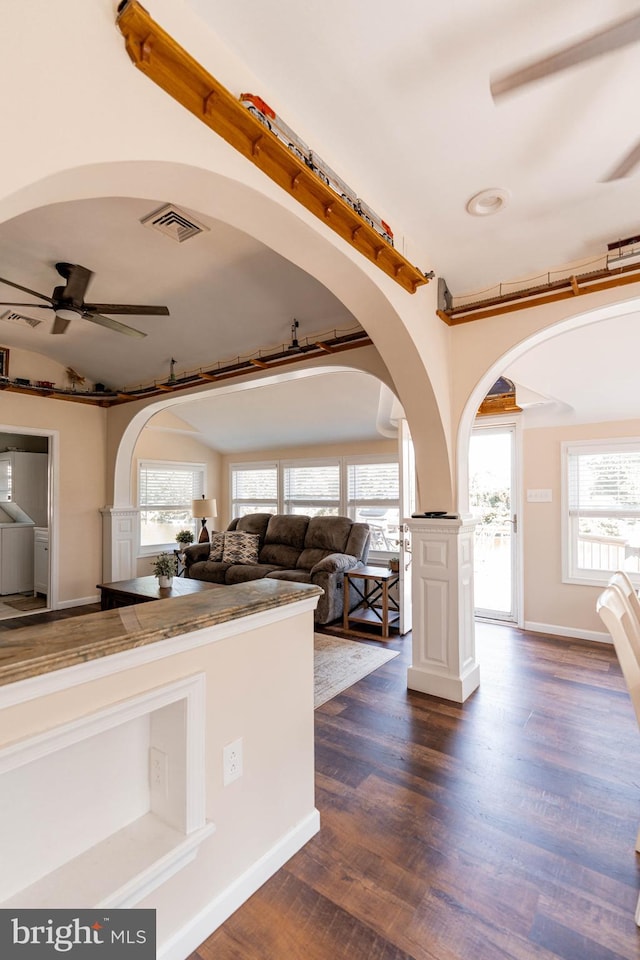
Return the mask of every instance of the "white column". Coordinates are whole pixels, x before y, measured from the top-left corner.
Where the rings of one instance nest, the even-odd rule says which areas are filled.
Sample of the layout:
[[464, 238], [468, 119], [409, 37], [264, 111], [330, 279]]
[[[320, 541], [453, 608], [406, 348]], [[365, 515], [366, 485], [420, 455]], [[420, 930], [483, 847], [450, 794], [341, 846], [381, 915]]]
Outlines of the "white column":
[[137, 575], [136, 566], [136, 561], [138, 549], [139, 511], [136, 507], [117, 508], [113, 507], [105, 507], [100, 510], [103, 520], [103, 582], [111, 582], [133, 578]]
[[479, 686], [479, 667], [476, 661], [475, 646], [473, 587], [473, 539], [475, 522], [470, 516], [463, 519], [430, 519], [413, 518], [405, 521], [411, 531], [413, 560], [413, 661], [408, 671], [408, 687], [414, 690], [462, 703]]

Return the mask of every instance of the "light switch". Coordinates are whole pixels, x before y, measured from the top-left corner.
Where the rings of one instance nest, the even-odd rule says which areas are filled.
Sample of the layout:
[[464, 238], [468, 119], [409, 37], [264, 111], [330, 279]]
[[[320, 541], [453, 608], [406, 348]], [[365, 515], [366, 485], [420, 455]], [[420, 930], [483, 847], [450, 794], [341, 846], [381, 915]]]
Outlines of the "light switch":
[[552, 489], [527, 489], [527, 502], [552, 502]]

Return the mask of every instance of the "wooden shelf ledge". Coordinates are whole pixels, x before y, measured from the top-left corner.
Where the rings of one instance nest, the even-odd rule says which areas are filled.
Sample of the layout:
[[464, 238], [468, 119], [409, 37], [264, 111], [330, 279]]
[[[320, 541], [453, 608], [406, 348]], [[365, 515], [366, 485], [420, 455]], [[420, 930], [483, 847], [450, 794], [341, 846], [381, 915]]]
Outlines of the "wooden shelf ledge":
[[296, 200], [411, 294], [419, 287], [428, 282], [429, 277], [390, 245], [340, 197], [318, 177], [283, 144], [226, 89], [162, 29], [136, 0], [126, 0], [120, 6], [116, 24], [125, 38], [126, 49], [135, 66], [261, 170]]

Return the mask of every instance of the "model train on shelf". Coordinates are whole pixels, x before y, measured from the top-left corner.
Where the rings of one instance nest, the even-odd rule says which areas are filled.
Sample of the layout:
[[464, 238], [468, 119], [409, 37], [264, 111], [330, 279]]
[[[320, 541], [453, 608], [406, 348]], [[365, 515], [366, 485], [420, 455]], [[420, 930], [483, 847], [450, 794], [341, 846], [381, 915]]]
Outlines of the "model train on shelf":
[[391, 246], [394, 246], [393, 232], [387, 223], [361, 199], [357, 197], [356, 193], [289, 127], [261, 97], [250, 93], [241, 93], [240, 98], [241, 103], [283, 143], [302, 162], [322, 181], [342, 199]]

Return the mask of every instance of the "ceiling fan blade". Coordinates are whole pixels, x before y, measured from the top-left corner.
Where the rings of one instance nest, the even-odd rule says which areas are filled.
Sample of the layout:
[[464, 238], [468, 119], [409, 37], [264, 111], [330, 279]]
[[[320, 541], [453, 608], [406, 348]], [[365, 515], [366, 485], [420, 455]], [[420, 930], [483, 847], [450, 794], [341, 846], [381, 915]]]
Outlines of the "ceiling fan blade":
[[569, 45], [546, 57], [532, 62], [507, 74], [499, 75], [491, 80], [490, 88], [493, 98], [497, 99], [528, 84], [604, 54], [613, 51], [640, 40], [640, 11], [631, 16], [616, 22], [574, 43]]
[[62, 317], [55, 315], [54, 321], [51, 333], [57, 335], [65, 333], [70, 323], [70, 319]]
[[147, 334], [110, 318], [97, 313], [83, 313], [82, 315], [85, 319], [109, 329], [132, 337], [143, 338], [147, 336]]
[[633, 170], [640, 162], [640, 140], [635, 145], [609, 174], [603, 180], [603, 182], [608, 182], [623, 178], [630, 174]]
[[0, 306], [25, 307], [31, 309], [53, 309], [53, 306], [50, 304], [33, 304], [21, 302], [0, 302]]
[[[35, 291], [1, 277], [0, 278], [0, 282], [8, 285], [34, 296], [47, 301], [52, 305], [53, 301], [51, 297], [41, 294]], [[26, 304], [15, 304], [21, 306]]]
[[119, 304], [113, 304], [104, 303], [100, 304], [85, 304], [85, 309], [94, 312], [103, 313], [114, 315], [147, 315], [170, 316], [169, 310], [166, 306]]
[[90, 281], [93, 276], [93, 272], [80, 265], [72, 264], [64, 262], [56, 263], [56, 269], [61, 276], [66, 280], [66, 284], [64, 288], [64, 298], [71, 300], [75, 303], [82, 304], [84, 296]]

